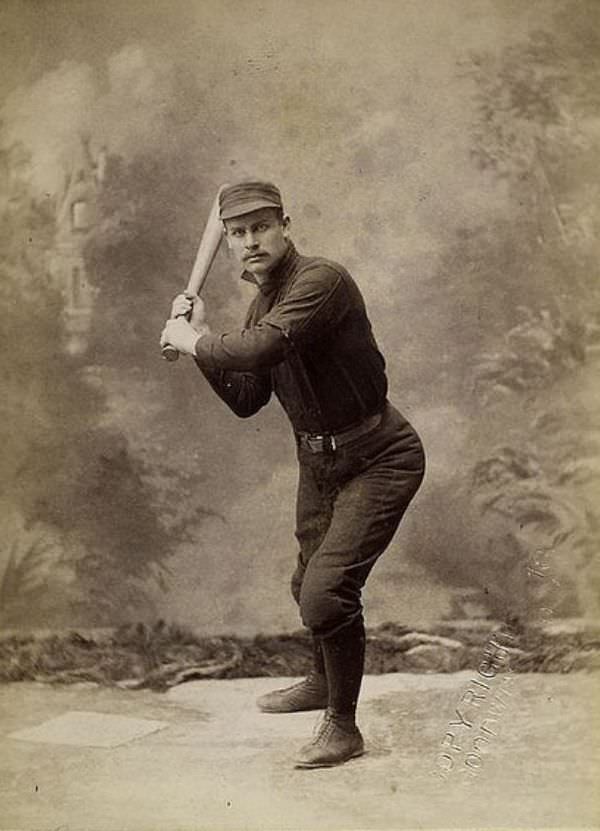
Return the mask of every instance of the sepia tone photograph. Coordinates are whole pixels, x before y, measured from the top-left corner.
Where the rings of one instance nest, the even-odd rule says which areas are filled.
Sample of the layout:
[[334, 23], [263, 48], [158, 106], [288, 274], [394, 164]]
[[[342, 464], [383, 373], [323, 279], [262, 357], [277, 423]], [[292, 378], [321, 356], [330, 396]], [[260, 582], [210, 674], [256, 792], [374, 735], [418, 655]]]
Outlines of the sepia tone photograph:
[[0, 0], [0, 408], [0, 831], [409, 831], [413, 829], [600, 829], [600, 63], [600, 1], [576, 0]]

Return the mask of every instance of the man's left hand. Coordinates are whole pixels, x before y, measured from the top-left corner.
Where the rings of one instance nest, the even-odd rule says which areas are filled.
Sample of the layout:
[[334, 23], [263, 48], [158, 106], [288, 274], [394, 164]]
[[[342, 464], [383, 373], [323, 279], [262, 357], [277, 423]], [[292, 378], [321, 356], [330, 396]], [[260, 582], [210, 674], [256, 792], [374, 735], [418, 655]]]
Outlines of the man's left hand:
[[181, 353], [195, 355], [195, 344], [199, 337], [209, 333], [209, 328], [205, 326], [199, 331], [191, 326], [191, 324], [183, 317], [173, 318], [168, 320], [161, 334], [160, 343], [161, 347], [168, 344], [174, 347]]

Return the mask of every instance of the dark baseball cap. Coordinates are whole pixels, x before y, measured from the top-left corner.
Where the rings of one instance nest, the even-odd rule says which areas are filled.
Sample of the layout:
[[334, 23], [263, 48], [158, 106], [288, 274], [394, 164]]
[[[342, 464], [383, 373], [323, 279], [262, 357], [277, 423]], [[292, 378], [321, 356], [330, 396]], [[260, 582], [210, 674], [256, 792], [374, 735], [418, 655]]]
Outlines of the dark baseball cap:
[[225, 187], [221, 192], [219, 198], [220, 219], [224, 220], [240, 216], [265, 207], [277, 208], [283, 210], [283, 205], [280, 191], [273, 183], [259, 181], [247, 181]]

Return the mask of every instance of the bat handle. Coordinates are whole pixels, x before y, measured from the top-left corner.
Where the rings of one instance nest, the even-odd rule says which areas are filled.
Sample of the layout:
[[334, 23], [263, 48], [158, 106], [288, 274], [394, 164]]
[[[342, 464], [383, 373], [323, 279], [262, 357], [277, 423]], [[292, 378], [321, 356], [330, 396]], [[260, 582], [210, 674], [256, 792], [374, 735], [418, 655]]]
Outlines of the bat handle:
[[163, 359], [172, 362], [177, 361], [179, 357], [179, 351], [174, 347], [168, 344], [167, 344], [162, 347], [161, 352]]
[[[174, 362], [178, 360], [180, 352], [176, 348], [169, 344], [165, 344], [161, 349], [162, 358], [170, 362]], [[189, 321], [191, 317], [191, 311], [183, 315], [178, 315], [178, 317], [183, 317]]]

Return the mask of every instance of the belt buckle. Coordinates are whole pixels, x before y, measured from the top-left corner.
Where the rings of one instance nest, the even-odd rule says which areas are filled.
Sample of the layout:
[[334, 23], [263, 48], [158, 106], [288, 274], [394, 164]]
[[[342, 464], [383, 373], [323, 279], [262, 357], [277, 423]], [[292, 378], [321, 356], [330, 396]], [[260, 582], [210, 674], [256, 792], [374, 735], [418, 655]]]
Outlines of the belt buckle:
[[306, 437], [307, 444], [311, 452], [316, 453], [323, 453], [327, 452], [332, 453], [336, 451], [336, 446], [335, 437], [331, 434], [327, 434], [325, 435], [310, 435]]
[[324, 442], [325, 437], [322, 435], [305, 435], [305, 441], [308, 448], [312, 453], [317, 453], [324, 452], [325, 447]]

